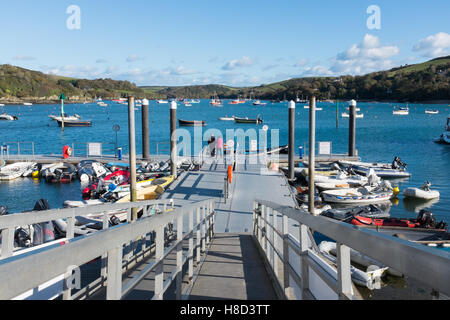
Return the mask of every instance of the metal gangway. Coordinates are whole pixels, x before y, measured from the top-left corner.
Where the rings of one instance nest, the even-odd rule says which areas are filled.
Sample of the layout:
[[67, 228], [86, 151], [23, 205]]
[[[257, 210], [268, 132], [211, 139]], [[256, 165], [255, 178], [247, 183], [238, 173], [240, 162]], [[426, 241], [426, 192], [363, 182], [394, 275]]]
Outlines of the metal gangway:
[[[444, 296], [450, 296], [450, 255], [443, 251], [321, 216], [314, 216], [300, 209], [264, 200], [254, 200], [251, 217], [254, 229], [243, 233], [216, 232], [216, 223], [220, 214], [227, 214], [224, 204], [219, 206], [215, 197], [178, 206], [173, 199], [153, 200], [132, 203], [95, 205], [86, 207], [27, 212], [0, 217], [0, 227], [2, 238], [0, 257], [0, 299], [197, 299], [215, 298], [208, 288], [217, 287], [236, 299], [252, 299], [256, 297], [268, 299], [340, 299], [351, 300], [360, 298], [352, 285], [351, 254], [353, 249], [406, 276], [416, 280]], [[67, 223], [66, 238], [21, 250], [14, 247], [14, 235], [17, 227], [50, 221], [63, 218]], [[320, 233], [336, 242], [336, 258], [333, 262], [321, 255], [313, 239], [312, 232]], [[75, 237], [77, 218], [97, 216], [102, 230]], [[261, 292], [254, 283], [270, 283], [273, 294], [266, 296], [239, 295], [238, 289], [230, 285], [233, 278], [248, 287], [239, 287], [248, 293], [250, 286]], [[126, 215], [127, 222], [110, 227], [109, 217], [120, 212]], [[139, 218], [131, 222], [132, 210], [137, 210]], [[249, 270], [249, 264], [252, 272], [239, 274], [239, 270]], [[258, 271], [259, 277], [251, 277], [254, 270]], [[224, 268], [225, 263], [239, 268]], [[210, 277], [220, 272], [220, 277]]]

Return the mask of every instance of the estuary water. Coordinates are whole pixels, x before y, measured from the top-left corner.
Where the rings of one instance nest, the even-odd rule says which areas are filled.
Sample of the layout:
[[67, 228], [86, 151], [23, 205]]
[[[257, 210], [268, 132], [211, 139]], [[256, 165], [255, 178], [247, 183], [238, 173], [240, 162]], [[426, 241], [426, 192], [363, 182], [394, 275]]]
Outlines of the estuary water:
[[[357, 106], [365, 117], [356, 121], [356, 148], [362, 161], [392, 162], [394, 157], [398, 156], [408, 164], [407, 170], [412, 174], [411, 178], [392, 183], [399, 186], [401, 191], [408, 186], [419, 187], [428, 179], [431, 183], [433, 188], [440, 191], [440, 199], [434, 203], [413, 202], [405, 200], [401, 193], [391, 209], [392, 217], [415, 218], [420, 208], [430, 208], [437, 220], [446, 220], [450, 225], [450, 146], [437, 144], [432, 141], [443, 132], [446, 119], [450, 112], [449, 105], [408, 104], [409, 116], [392, 115], [393, 106], [406, 106], [406, 104], [393, 103], [361, 102]], [[108, 107], [103, 107], [96, 104], [65, 104], [64, 111], [68, 114], [79, 114], [83, 119], [92, 120], [92, 127], [80, 128], [67, 128], [63, 131], [47, 116], [60, 113], [60, 105], [5, 106], [4, 111], [20, 118], [16, 121], [0, 121], [0, 142], [33, 141], [35, 154], [62, 154], [62, 146], [74, 143], [97, 142], [116, 144], [116, 133], [113, 129], [113, 125], [117, 124], [121, 127], [117, 134], [117, 145], [123, 148], [123, 153], [128, 153], [128, 106], [106, 101]], [[188, 107], [178, 102], [177, 118], [187, 120], [205, 120], [207, 125], [201, 129], [206, 141], [213, 129], [218, 129], [225, 135], [227, 129], [260, 129], [262, 125], [248, 124], [236, 124], [232, 121], [219, 121], [218, 117], [233, 116], [254, 118], [260, 115], [269, 129], [279, 129], [279, 145], [288, 144], [288, 112], [287, 103], [272, 103], [268, 101], [265, 106], [253, 106], [251, 102], [234, 105], [225, 100], [222, 107], [212, 107], [207, 99]], [[61, 208], [64, 200], [77, 200], [81, 198], [79, 181], [69, 184], [49, 184], [29, 178], [21, 178], [10, 182], [0, 182], [0, 205], [7, 205], [11, 213], [31, 210], [36, 200], [45, 197], [53, 208]], [[316, 141], [332, 141], [332, 153], [346, 153], [348, 146], [348, 118], [342, 118], [340, 113], [347, 112], [348, 103], [344, 102], [339, 103], [338, 129], [336, 126], [336, 104], [320, 101], [316, 106], [323, 109], [316, 113]], [[152, 154], [156, 153], [157, 143], [159, 152], [167, 152], [169, 137], [169, 104], [158, 104], [154, 101], [150, 101], [150, 149]], [[296, 146], [307, 146], [308, 138], [308, 109], [303, 108], [305, 104], [296, 104]], [[141, 114], [140, 107], [136, 107], [135, 115], [136, 125], [136, 151], [141, 154]], [[425, 109], [438, 109], [440, 114], [425, 114]], [[75, 153], [84, 148], [75, 144]], [[192, 133], [194, 128], [185, 128]], [[26, 153], [31, 151], [21, 150]]]

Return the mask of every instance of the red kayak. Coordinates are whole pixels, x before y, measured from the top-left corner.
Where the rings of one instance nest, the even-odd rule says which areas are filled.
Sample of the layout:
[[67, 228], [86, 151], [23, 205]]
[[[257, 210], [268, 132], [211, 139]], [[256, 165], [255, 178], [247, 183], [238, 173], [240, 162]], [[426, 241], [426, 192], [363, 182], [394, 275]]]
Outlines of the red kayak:
[[[103, 181], [105, 186], [107, 186], [111, 183], [115, 184], [117, 186], [124, 184], [127, 184], [130, 176], [130, 172], [125, 170], [117, 170], [104, 178]], [[91, 199], [96, 190], [98, 186], [98, 182], [96, 182], [87, 187], [82, 191], [83, 199]]]

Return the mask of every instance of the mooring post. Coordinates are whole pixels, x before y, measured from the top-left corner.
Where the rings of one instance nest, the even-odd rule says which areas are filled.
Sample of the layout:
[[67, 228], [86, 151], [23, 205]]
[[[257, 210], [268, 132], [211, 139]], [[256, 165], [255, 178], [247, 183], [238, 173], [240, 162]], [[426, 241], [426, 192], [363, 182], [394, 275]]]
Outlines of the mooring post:
[[170, 111], [170, 147], [171, 151], [170, 155], [171, 163], [171, 174], [175, 179], [177, 174], [176, 170], [177, 168], [176, 164], [177, 154], [177, 148], [176, 144], [177, 140], [176, 134], [177, 108], [177, 103], [174, 101], [171, 102]]
[[308, 166], [309, 166], [308, 171], [308, 211], [314, 215], [314, 204], [315, 196], [314, 192], [315, 188], [314, 184], [315, 166], [315, 120], [316, 104], [316, 100], [315, 96], [310, 97], [309, 110], [309, 150], [308, 157], [309, 155]]
[[[129, 140], [129, 153], [130, 175], [130, 202], [137, 202], [136, 181], [136, 158], [135, 135], [135, 99], [131, 95], [128, 99], [128, 118]], [[132, 208], [131, 221], [135, 221], [137, 218], [137, 208]]]
[[339, 116], [339, 101], [337, 98], [336, 103], [336, 128], [338, 128]]
[[142, 159], [145, 160], [149, 160], [150, 158], [149, 136], [149, 102], [147, 99], [143, 99], [142, 102], [142, 107], [141, 111], [142, 117]]
[[288, 105], [289, 119], [289, 131], [288, 152], [289, 170], [288, 179], [292, 181], [295, 179], [294, 170], [294, 162], [295, 146], [294, 148], [295, 142], [295, 102], [291, 100]]
[[356, 103], [355, 99], [350, 101], [349, 128], [349, 134], [348, 155], [351, 156], [355, 156], [356, 151], [355, 146], [356, 125]]

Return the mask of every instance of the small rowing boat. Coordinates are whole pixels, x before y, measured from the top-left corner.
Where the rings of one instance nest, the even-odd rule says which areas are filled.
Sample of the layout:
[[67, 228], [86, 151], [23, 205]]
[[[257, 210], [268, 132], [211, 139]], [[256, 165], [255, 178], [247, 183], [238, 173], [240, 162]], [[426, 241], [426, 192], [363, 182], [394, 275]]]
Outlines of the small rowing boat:
[[185, 120], [179, 119], [179, 125], [182, 126], [206, 126], [206, 121], [198, 120]]
[[263, 123], [263, 120], [262, 120], [259, 115], [256, 119], [249, 119], [248, 117], [242, 118], [238, 117], [234, 117], [235, 124], [236, 123], [250, 123], [259, 124]]

